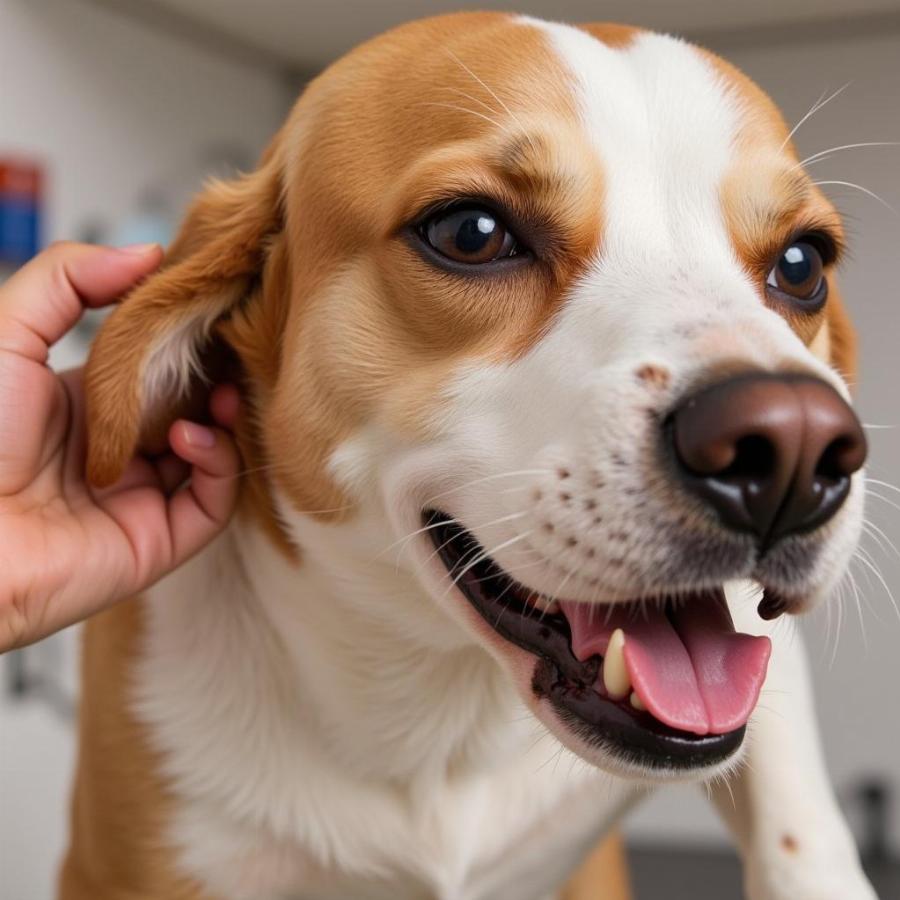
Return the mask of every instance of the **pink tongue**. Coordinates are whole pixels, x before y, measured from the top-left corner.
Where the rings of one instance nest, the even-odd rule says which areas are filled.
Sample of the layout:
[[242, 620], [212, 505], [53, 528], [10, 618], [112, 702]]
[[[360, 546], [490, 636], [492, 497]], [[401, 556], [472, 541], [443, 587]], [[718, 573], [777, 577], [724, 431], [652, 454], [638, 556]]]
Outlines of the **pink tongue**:
[[621, 627], [625, 634], [624, 660], [635, 692], [653, 716], [668, 726], [700, 735], [727, 733], [745, 724], [756, 703], [765, 675], [771, 648], [769, 638], [736, 633], [723, 596], [716, 591], [692, 597], [667, 616], [665, 611], [649, 603], [643, 609], [634, 604], [605, 607], [562, 600], [561, 607], [571, 626], [573, 654], [582, 661], [596, 654], [604, 655], [612, 632]]

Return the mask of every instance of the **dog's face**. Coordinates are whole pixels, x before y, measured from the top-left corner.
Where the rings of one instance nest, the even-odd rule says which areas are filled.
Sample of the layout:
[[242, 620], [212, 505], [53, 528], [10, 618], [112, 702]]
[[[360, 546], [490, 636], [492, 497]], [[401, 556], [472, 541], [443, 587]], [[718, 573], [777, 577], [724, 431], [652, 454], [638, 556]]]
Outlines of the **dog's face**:
[[310, 516], [337, 530], [364, 508], [385, 546], [408, 535], [405, 560], [429, 599], [500, 660], [537, 716], [565, 743], [592, 761], [620, 772], [712, 771], [736, 752], [765, 674], [768, 642], [735, 633], [721, 596], [724, 582], [752, 578], [766, 590], [762, 612], [794, 611], [825, 598], [842, 576], [861, 528], [863, 440], [838, 373], [853, 366], [853, 346], [833, 277], [843, 235], [837, 213], [798, 165], [787, 128], [770, 101], [741, 74], [708, 53], [670, 38], [609, 26], [571, 28], [501, 15], [462, 15], [411, 24], [361, 47], [313, 81], [255, 173], [201, 195], [171, 253], [168, 267], [126, 299], [99, 337], [89, 370], [92, 478], [113, 480], [136, 445], [152, 446], [190, 395], [191, 375], [208, 360], [209, 335], [237, 357], [251, 408], [240, 434], [249, 470], [247, 505], [287, 547], [290, 519]]

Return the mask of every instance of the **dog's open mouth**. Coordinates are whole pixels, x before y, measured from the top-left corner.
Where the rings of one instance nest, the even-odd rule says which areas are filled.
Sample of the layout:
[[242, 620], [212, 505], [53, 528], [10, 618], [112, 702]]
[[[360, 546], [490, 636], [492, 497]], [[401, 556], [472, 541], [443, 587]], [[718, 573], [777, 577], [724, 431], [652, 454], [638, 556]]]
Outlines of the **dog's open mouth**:
[[721, 589], [679, 595], [678, 600], [656, 598], [604, 606], [562, 600], [557, 602], [534, 593], [511, 577], [483, 552], [474, 536], [452, 518], [435, 510], [425, 514], [436, 550], [463, 595], [500, 636], [537, 657], [531, 686], [537, 698], [549, 700], [558, 715], [581, 739], [631, 763], [661, 769], [708, 767], [729, 758], [741, 745], [748, 720], [762, 687], [770, 652], [770, 640], [736, 632]]

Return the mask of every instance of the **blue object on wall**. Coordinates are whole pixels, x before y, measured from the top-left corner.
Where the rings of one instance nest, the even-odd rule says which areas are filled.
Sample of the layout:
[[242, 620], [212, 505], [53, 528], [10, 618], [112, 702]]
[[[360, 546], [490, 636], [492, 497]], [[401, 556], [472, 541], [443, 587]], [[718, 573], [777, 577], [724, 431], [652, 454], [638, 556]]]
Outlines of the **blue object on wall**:
[[0, 262], [16, 265], [26, 262], [39, 251], [41, 244], [42, 199], [42, 173], [36, 165], [20, 161], [0, 159]]

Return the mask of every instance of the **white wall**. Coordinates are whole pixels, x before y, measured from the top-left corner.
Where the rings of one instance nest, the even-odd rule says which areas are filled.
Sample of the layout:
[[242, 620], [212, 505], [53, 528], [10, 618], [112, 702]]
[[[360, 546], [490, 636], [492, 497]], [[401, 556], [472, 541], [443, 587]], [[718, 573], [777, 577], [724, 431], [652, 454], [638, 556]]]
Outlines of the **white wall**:
[[[830, 634], [825, 613], [816, 614], [806, 623], [826, 755], [842, 800], [849, 800], [859, 779], [872, 773], [887, 776], [900, 803], [900, 622], [888, 594], [862, 562], [852, 566], [863, 598], [862, 624], [848, 590], [840, 628], [835, 607]], [[900, 33], [850, 40], [839, 38], [804, 45], [801, 29], [794, 29], [795, 40], [769, 46], [715, 47], [762, 85], [778, 103], [791, 123], [797, 122], [824, 90], [834, 91], [851, 81], [845, 92], [804, 124], [795, 138], [803, 156], [831, 147], [867, 141], [900, 141]], [[867, 431], [872, 447], [870, 475], [900, 486], [900, 228], [900, 216], [855, 189], [836, 186], [825, 187], [846, 217], [851, 251], [842, 276], [843, 292], [863, 342], [858, 395], [864, 423], [891, 426]], [[631, 833], [642, 839], [679, 840], [724, 839], [724, 832], [694, 790], [669, 790], [639, 811], [631, 825]], [[810, 167], [818, 179], [855, 182], [878, 194], [900, 211], [900, 147], [881, 147], [838, 152], [832, 160]], [[899, 508], [873, 498], [866, 515], [900, 547], [900, 493], [881, 486], [872, 487]], [[900, 558], [893, 550], [881, 551], [870, 536], [863, 542], [900, 603]], [[893, 847], [900, 855], [900, 808], [894, 815]]]
[[[117, 227], [132, 211], [149, 184], [162, 185], [169, 200], [177, 204], [194, 188], [204, 161], [212, 162], [218, 146], [229, 156], [244, 155], [251, 163], [284, 116], [292, 97], [276, 72], [234, 62], [151, 30], [81, 0], [0, 0], [0, 155], [17, 152], [42, 160], [49, 175], [46, 238], [75, 237], [90, 220]], [[71, 727], [40, 703], [12, 704], [0, 689], [0, 900], [44, 900], [51, 897], [57, 859], [64, 840], [73, 743]], [[67, 676], [72, 672], [72, 640], [64, 638], [57, 645]]]

